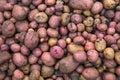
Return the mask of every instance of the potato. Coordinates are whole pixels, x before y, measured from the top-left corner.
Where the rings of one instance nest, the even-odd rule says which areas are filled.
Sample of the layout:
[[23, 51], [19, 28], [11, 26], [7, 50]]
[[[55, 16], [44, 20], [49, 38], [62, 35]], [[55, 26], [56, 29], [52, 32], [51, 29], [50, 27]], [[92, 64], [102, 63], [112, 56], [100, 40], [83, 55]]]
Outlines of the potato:
[[40, 75], [40, 71], [36, 70], [35, 70], [31, 71], [31, 72], [29, 76], [29, 80], [39, 80]]
[[85, 1], [81, 0], [70, 0], [69, 3], [70, 7], [72, 7], [74, 9], [82, 9], [87, 10], [91, 9], [91, 8], [93, 5], [93, 0], [83, 0]]
[[30, 52], [28, 48], [24, 45], [22, 45], [21, 48], [20, 52], [21, 50], [21, 54], [25, 55], [29, 55]]
[[4, 6], [7, 2], [7, 0], [0, 0], [0, 11], [4, 11]]
[[23, 5], [27, 6], [31, 4], [32, 0], [23, 0], [21, 1]]
[[15, 64], [13, 62], [9, 62], [9, 66], [7, 67], [9, 67], [8, 74], [10, 76], [12, 76], [14, 71], [16, 68]]
[[28, 17], [29, 21], [33, 21], [34, 20], [34, 16], [38, 13], [39, 13], [38, 9], [34, 9], [30, 11]]
[[116, 4], [117, 3], [113, 0], [103, 0], [103, 4], [105, 9], [111, 9], [115, 8]]
[[4, 16], [2, 12], [0, 12], [0, 23], [1, 25], [4, 21]]
[[42, 0], [32, 0], [32, 4], [35, 6], [37, 6], [42, 3]]
[[115, 27], [116, 30], [119, 34], [120, 32], [120, 23], [118, 23]]
[[12, 16], [17, 20], [24, 20], [25, 19], [27, 15], [29, 10], [28, 9], [27, 7], [22, 6], [18, 5], [14, 5], [12, 12]]
[[11, 45], [10, 48], [13, 52], [19, 52], [20, 50], [20, 45], [16, 43], [15, 43]]
[[49, 17], [45, 14], [47, 13], [42, 12], [38, 12], [40, 13], [35, 14], [34, 18], [36, 22], [37, 21], [39, 23], [43, 23], [47, 22], [48, 18]]
[[63, 8], [63, 12], [65, 13], [69, 13], [70, 12], [70, 8], [66, 5], [64, 5]]
[[98, 24], [97, 27], [98, 30], [102, 31], [106, 31], [108, 26], [105, 24]]
[[115, 80], [116, 78], [115, 74], [108, 72], [104, 74], [103, 77], [104, 80]]
[[95, 43], [95, 47], [97, 51], [102, 52], [106, 47], [106, 41], [103, 39], [99, 38], [97, 39], [96, 39]]
[[6, 37], [12, 37], [14, 35], [16, 30], [14, 24], [10, 21], [5, 21], [2, 25], [2, 35], [4, 35]]
[[119, 11], [115, 12], [115, 14], [114, 21], [119, 22], [120, 20], [120, 11]]
[[87, 53], [88, 61], [91, 62], [96, 62], [97, 61], [99, 56], [97, 51], [95, 50], [89, 50]]
[[64, 7], [62, 3], [59, 3], [55, 5], [55, 7], [56, 11], [61, 12], [59, 11], [63, 11]]
[[41, 75], [45, 78], [52, 76], [52, 75], [54, 72], [54, 71], [53, 67], [50, 67], [43, 65], [41, 71]]
[[104, 52], [103, 53], [105, 58], [108, 59], [114, 59], [115, 55], [114, 50], [112, 48], [108, 47], [104, 50]]
[[39, 11], [42, 11], [46, 10], [47, 7], [46, 4], [39, 4], [41, 5], [37, 5], [39, 6], [37, 7]]
[[22, 55], [21, 53], [14, 53], [13, 56], [13, 61], [15, 65], [19, 67], [23, 66], [27, 64], [27, 57]]
[[26, 76], [22, 79], [25, 80], [29, 80], [29, 76]]
[[[94, 68], [92, 67], [88, 68], [85, 68], [82, 73], [83, 77], [88, 80], [96, 80], [99, 75], [98, 71]], [[91, 73], [92, 73], [92, 74], [91, 75]]]
[[67, 27], [69, 32], [72, 32], [73, 33], [77, 31], [77, 26], [73, 23], [68, 23]]
[[41, 57], [41, 59], [46, 66], [53, 66], [55, 64], [55, 60], [50, 54], [50, 52], [44, 52]]
[[33, 30], [30, 30], [26, 33], [24, 41], [25, 46], [32, 50], [33, 49], [36, 47], [37, 47], [39, 41], [38, 34], [38, 33]]
[[93, 5], [91, 10], [93, 14], [97, 14], [102, 11], [103, 7], [103, 4], [101, 2], [97, 2], [97, 0]]
[[115, 69], [115, 73], [119, 76], [120, 76], [120, 66], [119, 66]]
[[0, 65], [1, 65], [5, 62], [9, 60], [11, 57], [10, 53], [6, 51], [0, 51]]
[[36, 55], [34, 56], [38, 57], [42, 55], [42, 51], [38, 48], [36, 48], [32, 51], [33, 55]]
[[28, 30], [28, 23], [25, 19], [24, 21], [18, 21], [15, 23], [16, 29], [18, 32], [24, 32]]
[[52, 57], [53, 55], [53, 57], [58, 59], [63, 57], [64, 53], [64, 52], [62, 48], [58, 46], [53, 46], [52, 48], [51, 46], [50, 53]]
[[21, 71], [22, 70], [24, 74], [28, 74], [30, 71], [30, 64], [26, 64], [26, 65], [21, 67]]
[[[15, 36], [15, 39], [23, 43], [24, 41], [24, 37], [25, 39], [26, 32], [19, 32], [21, 33], [17, 33]], [[12, 44], [12, 43], [13, 42], [9, 43]]]
[[120, 55], [120, 51], [116, 51], [118, 52], [115, 52], [115, 61], [118, 63], [116, 64], [120, 64], [120, 57], [119, 59]]
[[7, 71], [9, 66], [8, 62], [6, 62], [1, 65], [0, 66], [0, 71]]
[[108, 46], [109, 45], [116, 44], [116, 39], [111, 35], [108, 35], [104, 36], [104, 38]]
[[73, 57], [77, 62], [82, 63], [86, 61], [87, 59], [87, 57], [86, 52], [82, 51], [78, 51], [80, 52], [75, 52], [73, 55]]
[[76, 72], [72, 72], [70, 75], [71, 79], [74, 80], [79, 80], [79, 74]]
[[70, 19], [70, 14], [68, 13], [63, 13], [61, 17], [62, 17], [61, 25], [62, 24], [63, 25], [67, 25], [69, 23]]
[[83, 22], [82, 21], [82, 16], [78, 14], [73, 14], [71, 17], [71, 22], [75, 23], [76, 24]]
[[106, 59], [104, 61], [104, 66], [106, 66], [108, 68], [115, 68], [117, 64], [116, 63], [114, 60], [110, 60]]
[[47, 31], [48, 36], [56, 38], [56, 36], [57, 38], [59, 34], [57, 30], [50, 28], [48, 28]]
[[51, 15], [52, 16], [55, 12], [55, 7], [51, 6], [52, 7], [47, 7], [45, 11], [46, 14], [50, 16]]
[[48, 43], [49, 46], [53, 46], [57, 44], [57, 38], [49, 38]]
[[[74, 56], [68, 56], [64, 58], [59, 61], [59, 70], [63, 73], [70, 73], [76, 69], [79, 64], [79, 63], [74, 60], [73, 57]], [[72, 66], [71, 67], [71, 65], [72, 65]]]
[[95, 44], [93, 42], [87, 41], [85, 44], [85, 50], [87, 51], [95, 49]]
[[91, 17], [87, 17], [83, 22], [85, 26], [90, 27], [93, 25], [94, 21], [95, 20]]
[[85, 40], [84, 39], [82, 36], [77, 36], [73, 38], [73, 42], [77, 44], [83, 44]]
[[22, 80], [24, 77], [24, 73], [18, 69], [17, 68], [14, 72], [13, 77], [14, 75], [14, 79], [15, 78], [18, 80]]
[[78, 25], [77, 23], [77, 28], [78, 32], [82, 32], [86, 29], [85, 28], [84, 24], [80, 23]]
[[50, 17], [48, 24], [49, 24], [51, 28], [57, 28], [59, 26], [61, 19], [61, 17], [54, 15]]
[[4, 79], [6, 75], [6, 73], [1, 71], [0, 72], [0, 79], [3, 80], [4, 80]]
[[45, 0], [45, 4], [49, 6], [50, 6], [55, 4], [56, 0]]
[[39, 46], [41, 50], [41, 51], [45, 52], [48, 51], [49, 47], [50, 46], [46, 43], [48, 42], [44, 42], [39, 45]]
[[108, 11], [105, 11], [104, 15], [105, 13], [105, 17], [109, 18], [113, 18], [115, 14], [114, 11], [110, 10], [106, 10]]
[[72, 53], [73, 54], [76, 52], [81, 51], [85, 50], [84, 49], [82, 45], [78, 45], [73, 43], [70, 43], [67, 47], [68, 52]]
[[33, 64], [37, 62], [38, 60], [38, 59], [35, 55], [31, 54], [28, 58], [29, 64]]
[[64, 39], [60, 39], [58, 40], [58, 44], [61, 48], [65, 48], [66, 47], [66, 43]]
[[30, 69], [31, 71], [35, 70], [39, 70], [40, 71], [41, 70], [41, 66], [38, 64], [35, 64], [31, 65]]

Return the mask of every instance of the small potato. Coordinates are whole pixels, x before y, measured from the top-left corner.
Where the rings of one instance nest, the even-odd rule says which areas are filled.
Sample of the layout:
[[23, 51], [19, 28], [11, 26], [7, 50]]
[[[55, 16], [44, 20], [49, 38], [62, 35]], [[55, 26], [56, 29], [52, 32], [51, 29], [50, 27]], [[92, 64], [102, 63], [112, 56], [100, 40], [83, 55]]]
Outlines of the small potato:
[[98, 24], [97, 27], [98, 30], [102, 31], [106, 31], [108, 26], [105, 24]]
[[81, 65], [80, 65], [76, 68], [76, 72], [77, 72], [81, 74], [84, 69], [85, 68]]
[[46, 10], [47, 7], [46, 4], [40, 4], [39, 6], [38, 4], [38, 9], [39, 11], [43, 11]]
[[68, 52], [72, 53], [73, 55], [75, 52], [82, 51], [84, 50], [83, 46], [72, 43], [70, 43], [67, 47]]
[[109, 45], [116, 44], [116, 39], [111, 35], [108, 35], [104, 36], [104, 38], [108, 46]]
[[4, 79], [6, 75], [6, 73], [1, 71], [0, 72], [0, 80], [4, 80]]
[[[62, 73], [70, 73], [76, 69], [79, 64], [79, 63], [74, 60], [73, 57], [74, 56], [68, 56], [64, 58], [59, 61], [59, 68]], [[72, 66], [71, 67], [71, 65], [72, 65]]]
[[89, 50], [87, 53], [88, 61], [91, 62], [96, 62], [97, 61], [99, 56], [97, 51], [95, 50]]
[[68, 23], [67, 27], [69, 31], [73, 33], [77, 31], [77, 26], [73, 23]]
[[56, 0], [45, 0], [45, 4], [49, 6], [50, 6], [55, 4]]
[[36, 48], [32, 51], [33, 55], [36, 55], [34, 56], [38, 57], [42, 55], [42, 51], [38, 48]]
[[44, 52], [48, 51], [49, 47], [48, 43], [46, 42], [44, 42], [39, 45], [39, 46], [42, 52]]
[[20, 52], [21, 50], [21, 54], [25, 55], [29, 55], [30, 54], [30, 50], [24, 45], [22, 45], [21, 48]]
[[42, 12], [38, 12], [40, 13], [35, 14], [34, 18], [36, 22], [37, 21], [39, 23], [43, 23], [47, 22], [48, 18], [49, 17], [45, 14], [47, 13]]
[[55, 60], [50, 54], [50, 52], [44, 52], [41, 57], [41, 59], [46, 66], [53, 66], [55, 64]]
[[64, 13], [69, 13], [70, 12], [70, 8], [66, 5], [62, 6], [64, 7], [63, 10]]
[[13, 61], [15, 65], [19, 67], [23, 66], [27, 64], [27, 57], [24, 56], [20, 53], [14, 53], [13, 56]]
[[59, 39], [58, 41], [58, 45], [63, 48], [67, 47], [66, 46], [66, 43], [64, 39]]
[[14, 5], [12, 12], [12, 16], [17, 20], [24, 20], [26, 17], [28, 13], [28, 8], [23, 6], [18, 5]]
[[86, 29], [85, 28], [84, 24], [80, 23], [78, 25], [77, 23], [77, 28], [78, 32], [82, 32]]
[[15, 33], [16, 30], [14, 24], [10, 21], [5, 21], [2, 26], [2, 35], [4, 35], [6, 37], [12, 37]]
[[29, 80], [39, 80], [40, 75], [40, 71], [36, 70], [35, 70], [31, 71], [31, 72], [29, 76]]
[[[24, 41], [24, 37], [25, 39], [26, 32], [20, 32], [21, 33], [17, 33], [15, 36], [15, 39], [23, 43]], [[12, 41], [11, 42], [12, 44]]]
[[25, 19], [24, 21], [17, 21], [15, 24], [16, 28], [18, 32], [24, 32], [28, 30], [28, 23]]
[[109, 73], [105, 73], [103, 76], [103, 80], [115, 80], [116, 78], [115, 74], [108, 72]]
[[113, 10], [108, 10], [106, 11], [105, 11], [104, 15], [105, 13], [105, 17], [109, 18], [113, 18], [115, 14]]
[[4, 11], [4, 6], [7, 2], [7, 0], [0, 0], [0, 11]]
[[34, 9], [30, 11], [28, 17], [29, 21], [33, 21], [34, 20], [34, 16], [39, 13], [38, 9]]
[[62, 17], [61, 25], [62, 24], [63, 25], [67, 25], [69, 23], [70, 19], [70, 14], [68, 13], [63, 13], [61, 17]]
[[48, 22], [51, 28], [57, 28], [59, 26], [61, 19], [59, 16], [56, 16], [54, 15], [50, 17], [49, 22]]
[[57, 44], [57, 38], [49, 38], [48, 44], [49, 46], [53, 46]]
[[115, 52], [115, 61], [118, 63], [116, 64], [120, 64], [120, 57], [119, 59], [120, 55], [120, 51], [116, 51], [118, 52]]
[[18, 69], [17, 68], [14, 72], [13, 76], [18, 80], [22, 80], [24, 77], [24, 73]]
[[59, 34], [57, 30], [50, 28], [48, 28], [47, 31], [48, 36], [53, 37], [55, 38], [59, 36]]
[[55, 7], [51, 6], [51, 7], [46, 8], [45, 13], [50, 16], [51, 15], [52, 16], [55, 12]]
[[0, 51], [0, 65], [1, 65], [5, 62], [9, 60], [11, 57], [10, 53], [6, 51]]
[[103, 4], [100, 2], [95, 2], [93, 5], [91, 10], [93, 14], [97, 14], [102, 11], [103, 7]]
[[120, 23], [119, 23], [115, 26], [115, 30], [119, 33], [120, 33]]
[[85, 50], [87, 51], [95, 49], [95, 46], [93, 42], [87, 41], [85, 44]]
[[114, 21], [119, 22], [120, 20], [120, 11], [119, 11], [115, 12], [115, 14]]
[[41, 66], [38, 64], [33, 64], [32, 66], [31, 64], [30, 71], [36, 70], [40, 70], [39, 71], [41, 70]]
[[50, 67], [43, 65], [41, 71], [41, 75], [45, 78], [52, 76], [52, 75], [54, 72], [54, 71], [53, 67]]
[[83, 22], [85, 26], [90, 27], [93, 25], [94, 21], [95, 20], [91, 17], [87, 17]]
[[29, 76], [26, 76], [22, 79], [25, 80], [29, 80]]
[[38, 59], [35, 55], [31, 54], [28, 58], [29, 64], [33, 64], [37, 62], [38, 60]]
[[106, 59], [104, 61], [104, 65], [108, 68], [115, 68], [117, 64], [116, 63], [114, 60], [110, 60]]
[[22, 4], [26, 6], [27, 6], [31, 4], [32, 0], [22, 0]]
[[0, 48], [2, 50], [0, 51], [5, 51], [9, 50], [9, 46], [6, 44], [2, 44]]
[[87, 60], [87, 56], [85, 52], [84, 51], [80, 51], [75, 53], [74, 52], [73, 57], [77, 62], [82, 63], [86, 61]]
[[44, 38], [47, 37], [47, 30], [46, 29], [41, 27], [42, 28], [37, 29], [39, 30], [37, 31], [40, 38]]
[[32, 0], [32, 4], [35, 6], [37, 6], [42, 3], [42, 0]]
[[[98, 71], [94, 68], [92, 67], [90, 68], [85, 68], [82, 73], [83, 77], [88, 80], [96, 80], [99, 75]], [[91, 75], [91, 73], [92, 73], [92, 74]]]
[[2, 12], [0, 12], [0, 23], [1, 25], [4, 21], [4, 16]]
[[70, 74], [70, 78], [73, 80], [79, 80], [79, 74], [77, 72], [73, 72]]
[[63, 11], [63, 7], [64, 8], [63, 4], [56, 4], [55, 7], [56, 11], [59, 11], [57, 12], [62, 11]]
[[120, 50], [120, 39], [117, 40], [117, 45]]
[[81, 21], [82, 23], [82, 16], [78, 14], [73, 14], [71, 17], [71, 22], [75, 23], [76, 24], [80, 23]]
[[120, 76], [120, 66], [119, 66], [115, 69], [115, 73], [119, 76]]
[[83, 44], [85, 40], [82, 36], [77, 36], [73, 38], [73, 42], [77, 44]]
[[13, 52], [19, 52], [20, 50], [20, 45], [16, 43], [15, 43], [11, 45], [10, 48]]
[[105, 58], [108, 59], [114, 59], [115, 55], [114, 50], [112, 48], [108, 47], [104, 50], [104, 52], [103, 53]]
[[30, 30], [26, 33], [24, 41], [25, 46], [32, 50], [33, 49], [38, 45], [39, 40], [38, 33], [33, 30]]
[[22, 70], [24, 74], [28, 74], [30, 71], [30, 64], [28, 64], [26, 65], [21, 67], [21, 71]]
[[116, 4], [117, 3], [113, 0], [103, 0], [103, 4], [105, 9], [111, 9], [115, 8]]
[[95, 45], [96, 50], [102, 52], [106, 47], [106, 41], [104, 39], [98, 38], [97, 40], [96, 38]]
[[53, 46], [52, 48], [51, 46], [50, 53], [52, 57], [53, 55], [53, 57], [58, 59], [63, 57], [64, 53], [64, 52], [62, 48], [58, 46]]

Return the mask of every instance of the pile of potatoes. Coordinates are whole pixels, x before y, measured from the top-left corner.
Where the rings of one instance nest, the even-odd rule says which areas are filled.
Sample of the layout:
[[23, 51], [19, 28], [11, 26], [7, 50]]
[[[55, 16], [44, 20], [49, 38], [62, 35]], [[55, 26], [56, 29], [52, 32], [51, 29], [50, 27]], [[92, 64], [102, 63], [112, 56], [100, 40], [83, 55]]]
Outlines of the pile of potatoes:
[[0, 0], [0, 80], [120, 80], [120, 0]]

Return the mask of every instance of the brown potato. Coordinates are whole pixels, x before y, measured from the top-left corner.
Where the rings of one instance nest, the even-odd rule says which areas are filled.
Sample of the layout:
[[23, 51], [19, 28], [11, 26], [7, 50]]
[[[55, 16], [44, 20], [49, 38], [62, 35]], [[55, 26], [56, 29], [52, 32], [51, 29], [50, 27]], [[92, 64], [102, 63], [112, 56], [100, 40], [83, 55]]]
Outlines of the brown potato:
[[116, 4], [117, 3], [113, 0], [103, 0], [103, 4], [105, 9], [111, 9], [115, 8]]
[[[74, 60], [73, 57], [74, 56], [68, 56], [64, 58], [59, 61], [59, 68], [62, 73], [70, 73], [76, 69], [79, 64], [79, 63]], [[72, 66], [71, 67], [71, 65], [72, 65]]]
[[40, 71], [36, 70], [35, 70], [31, 71], [31, 72], [29, 76], [29, 80], [39, 80], [40, 75]]
[[4, 21], [4, 16], [2, 12], [0, 12], [0, 23], [1, 25]]
[[62, 24], [63, 25], [67, 25], [69, 23], [70, 19], [70, 14], [68, 13], [63, 13], [61, 17], [62, 17], [61, 25]]
[[118, 65], [119, 63], [120, 65], [120, 51], [116, 51], [118, 52], [115, 52], [115, 59]]
[[96, 50], [102, 52], [106, 47], [106, 41], [104, 39], [98, 38], [97, 40], [96, 38], [95, 45]]
[[103, 80], [115, 80], [116, 78], [115, 74], [108, 72], [109, 73], [105, 73], [103, 76]]
[[21, 71], [22, 70], [24, 74], [29, 74], [30, 70], [30, 64], [26, 64], [26, 65], [21, 67]]

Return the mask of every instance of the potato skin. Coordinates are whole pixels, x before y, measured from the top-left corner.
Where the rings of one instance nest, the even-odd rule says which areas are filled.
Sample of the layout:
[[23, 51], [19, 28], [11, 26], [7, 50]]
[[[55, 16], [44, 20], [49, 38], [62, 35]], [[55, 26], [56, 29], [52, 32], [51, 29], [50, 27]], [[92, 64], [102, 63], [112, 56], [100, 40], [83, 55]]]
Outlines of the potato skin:
[[50, 37], [54, 37], [55, 38], [59, 36], [57, 35], [59, 35], [57, 30], [50, 28], [47, 29], [47, 33]]
[[29, 76], [29, 80], [39, 80], [40, 75], [40, 71], [36, 70], [35, 70], [31, 71], [31, 72]]
[[116, 64], [120, 64], [120, 51], [116, 51], [118, 52], [115, 52], [115, 61], [118, 63]]
[[103, 77], [104, 80], [115, 80], [116, 78], [115, 74], [108, 72], [109, 73], [105, 73]]
[[2, 26], [2, 34], [6, 37], [12, 37], [15, 33], [16, 30], [14, 24], [10, 21], [5, 21]]
[[27, 32], [25, 37], [24, 42], [25, 46], [32, 50], [33, 49], [37, 47], [39, 40], [38, 33], [32, 30], [31, 30]]
[[114, 50], [112, 48], [108, 47], [104, 50], [104, 52], [103, 53], [105, 58], [108, 59], [114, 59], [115, 55]]
[[[91, 68], [85, 68], [82, 73], [83, 77], [88, 80], [96, 80], [99, 75], [98, 71], [94, 68], [90, 67]], [[92, 74], [91, 75], [91, 73], [92, 73]]]
[[[59, 68], [62, 73], [70, 73], [76, 69], [79, 64], [79, 63], [74, 60], [73, 57], [74, 56], [68, 56], [64, 58], [59, 61]], [[71, 67], [71, 65], [72, 65], [72, 66]]]
[[106, 47], [106, 41], [104, 39], [98, 38], [97, 40], [96, 38], [95, 45], [96, 50], [102, 52]]
[[18, 69], [17, 68], [14, 72], [13, 76], [15, 77], [13, 78], [17, 78], [15, 79], [20, 80], [24, 78], [24, 73]]
[[70, 14], [68, 13], [63, 13], [61, 17], [62, 17], [61, 24], [63, 25], [67, 25], [69, 23], [70, 19]]

